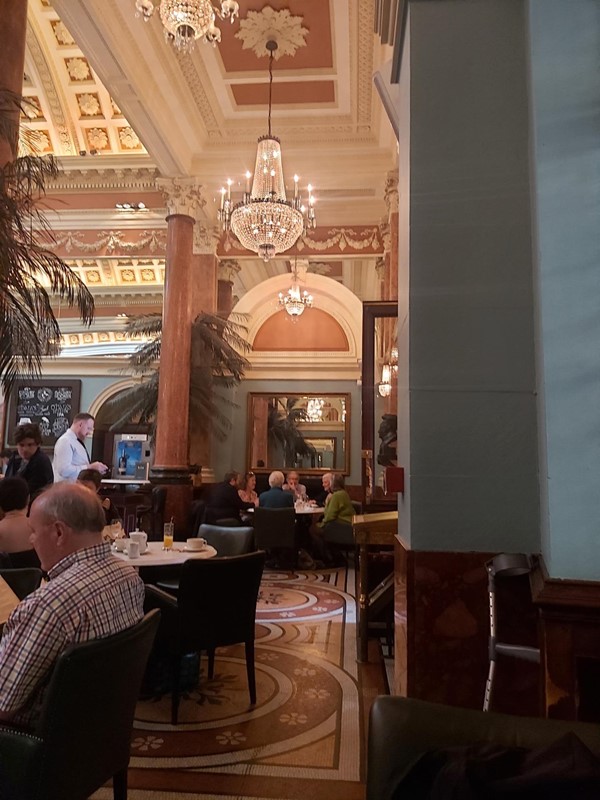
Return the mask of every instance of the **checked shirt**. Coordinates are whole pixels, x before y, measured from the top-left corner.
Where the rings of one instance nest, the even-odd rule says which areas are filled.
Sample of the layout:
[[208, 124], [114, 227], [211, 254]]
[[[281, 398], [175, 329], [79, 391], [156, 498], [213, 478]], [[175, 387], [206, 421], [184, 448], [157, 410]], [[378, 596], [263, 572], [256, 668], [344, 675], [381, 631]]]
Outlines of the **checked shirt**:
[[144, 586], [137, 572], [129, 565], [110, 555], [110, 544], [103, 543], [74, 552], [59, 562], [49, 571], [49, 582], [25, 598], [11, 614], [5, 626], [0, 646], [0, 710], [5, 712], [18, 711], [12, 720], [16, 725], [32, 726], [39, 716], [45, 689], [58, 656], [70, 644], [106, 637], [135, 625], [143, 616]]

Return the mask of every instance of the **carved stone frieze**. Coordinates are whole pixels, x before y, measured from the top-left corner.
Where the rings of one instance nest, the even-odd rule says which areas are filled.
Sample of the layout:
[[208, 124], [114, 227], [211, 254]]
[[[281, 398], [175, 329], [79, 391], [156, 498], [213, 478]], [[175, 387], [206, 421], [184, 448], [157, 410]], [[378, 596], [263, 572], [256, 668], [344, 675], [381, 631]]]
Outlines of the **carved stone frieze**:
[[199, 211], [207, 203], [202, 194], [202, 185], [196, 177], [186, 178], [174, 177], [176, 178], [158, 178], [155, 185], [162, 193], [166, 203], [168, 216], [173, 215], [186, 215], [196, 220]]
[[301, 237], [297, 244], [297, 248], [300, 252], [306, 247], [313, 250], [325, 250], [337, 247], [343, 251], [348, 248], [356, 250], [362, 250], [366, 248], [377, 248], [380, 244], [380, 235], [378, 227], [369, 227], [358, 231], [351, 228], [333, 228], [328, 230], [326, 239], [317, 238], [313, 235], [310, 237]]
[[117, 231], [97, 231], [95, 240], [91, 242], [85, 241], [81, 231], [70, 231], [54, 235], [54, 240], [46, 246], [53, 250], [64, 248], [66, 252], [97, 253], [103, 252], [116, 255], [120, 253], [134, 253], [146, 250], [153, 252], [166, 250], [166, 234], [165, 230], [137, 231]]

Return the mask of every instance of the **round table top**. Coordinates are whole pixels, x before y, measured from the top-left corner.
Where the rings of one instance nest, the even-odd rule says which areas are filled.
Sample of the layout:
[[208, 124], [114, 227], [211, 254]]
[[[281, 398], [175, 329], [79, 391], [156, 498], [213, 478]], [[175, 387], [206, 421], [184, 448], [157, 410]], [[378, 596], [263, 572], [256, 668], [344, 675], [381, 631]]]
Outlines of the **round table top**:
[[203, 550], [196, 551], [185, 549], [185, 544], [181, 542], [174, 542], [174, 547], [170, 550], [163, 550], [162, 542], [149, 542], [147, 551], [135, 559], [130, 559], [126, 553], [115, 551], [114, 546], [112, 548], [112, 554], [116, 557], [136, 567], [152, 567], [174, 565], [178, 565], [183, 563], [190, 558], [201, 559], [207, 559], [215, 557], [217, 553], [216, 549], [208, 544]]

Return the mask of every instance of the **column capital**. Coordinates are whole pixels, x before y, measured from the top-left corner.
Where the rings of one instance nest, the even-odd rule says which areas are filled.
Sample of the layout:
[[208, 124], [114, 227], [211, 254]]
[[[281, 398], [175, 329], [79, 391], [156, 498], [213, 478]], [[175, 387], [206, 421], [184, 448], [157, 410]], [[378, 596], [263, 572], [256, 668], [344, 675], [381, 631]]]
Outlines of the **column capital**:
[[220, 236], [217, 226], [203, 225], [198, 222], [194, 225], [193, 244], [193, 253], [196, 255], [216, 255], [216, 251]]
[[196, 220], [199, 211], [205, 206], [206, 202], [202, 195], [202, 185], [198, 178], [174, 177], [176, 178], [156, 178], [156, 185], [164, 197], [167, 209], [167, 215], [184, 215]]
[[394, 213], [398, 213], [399, 209], [399, 204], [398, 183], [399, 183], [397, 170], [393, 170], [387, 173], [384, 194], [384, 198], [388, 212], [388, 216], [390, 216]]
[[238, 259], [223, 259], [218, 262], [218, 280], [233, 283], [235, 276], [240, 272], [241, 268]]

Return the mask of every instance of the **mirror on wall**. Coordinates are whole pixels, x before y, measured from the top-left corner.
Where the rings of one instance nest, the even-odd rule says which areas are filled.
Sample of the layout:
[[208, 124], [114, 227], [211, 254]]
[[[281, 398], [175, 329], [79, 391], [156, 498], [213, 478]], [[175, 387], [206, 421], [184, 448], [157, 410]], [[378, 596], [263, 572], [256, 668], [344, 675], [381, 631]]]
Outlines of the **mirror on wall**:
[[362, 480], [364, 492], [364, 502], [366, 506], [377, 506], [376, 511], [387, 505], [396, 508], [397, 496], [387, 492], [385, 476], [387, 467], [398, 466], [397, 445], [398, 367], [398, 333], [397, 306], [395, 302], [378, 301], [363, 303], [363, 370], [362, 393]]
[[305, 473], [321, 474], [329, 471], [350, 474], [350, 394], [293, 394], [251, 393], [248, 400], [248, 443], [247, 447], [249, 468], [255, 471], [264, 471], [297, 469]]

